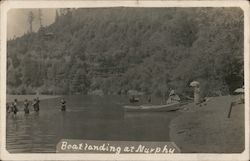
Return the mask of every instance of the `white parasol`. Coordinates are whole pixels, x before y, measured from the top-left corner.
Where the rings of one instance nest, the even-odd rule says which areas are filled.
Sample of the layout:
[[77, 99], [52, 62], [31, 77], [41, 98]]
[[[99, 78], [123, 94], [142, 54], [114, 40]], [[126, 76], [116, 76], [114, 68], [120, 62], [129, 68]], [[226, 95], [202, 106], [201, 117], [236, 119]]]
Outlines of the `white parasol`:
[[244, 93], [244, 89], [243, 88], [239, 88], [234, 91], [236, 93]]
[[192, 81], [190, 84], [190, 86], [195, 87], [200, 85], [201, 84], [197, 81]]

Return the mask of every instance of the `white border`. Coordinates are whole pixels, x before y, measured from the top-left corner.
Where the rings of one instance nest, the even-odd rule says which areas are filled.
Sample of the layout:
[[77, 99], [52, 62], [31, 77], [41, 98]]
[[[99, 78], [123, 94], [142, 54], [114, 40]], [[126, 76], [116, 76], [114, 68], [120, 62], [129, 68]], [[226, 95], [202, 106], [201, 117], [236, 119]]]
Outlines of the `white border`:
[[[1, 68], [0, 77], [0, 94], [1, 113], [0, 117], [1, 121], [0, 127], [1, 127], [1, 153], [0, 159], [3, 160], [83, 160], [81, 159], [88, 160], [201, 160], [199, 161], [208, 160], [232, 160], [236, 161], [241, 160], [249, 160], [249, 68], [250, 70], [249, 61], [249, 3], [246, 1], [141, 1], [137, 0], [131, 1], [124, 1], [114, 0], [112, 1], [5, 1], [1, 2], [1, 48], [0, 61], [1, 59], [0, 70]], [[6, 98], [6, 61], [7, 21], [7, 11], [12, 8], [77, 8], [110, 7], [121, 7], [119, 6], [130, 7], [240, 7], [244, 12], [244, 59], [245, 91], [246, 89], [245, 98], [245, 151], [240, 154], [220, 154], [206, 153], [164, 154], [94, 154], [62, 154], [36, 153], [10, 154], [5, 150], [6, 132], [5, 128], [6, 124], [5, 110]]]

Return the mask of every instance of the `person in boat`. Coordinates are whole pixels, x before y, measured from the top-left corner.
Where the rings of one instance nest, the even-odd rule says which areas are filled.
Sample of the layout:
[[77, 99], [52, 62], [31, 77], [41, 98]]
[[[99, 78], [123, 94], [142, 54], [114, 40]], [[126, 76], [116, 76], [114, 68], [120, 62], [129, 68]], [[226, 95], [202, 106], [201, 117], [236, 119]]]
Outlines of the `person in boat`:
[[17, 104], [17, 100], [16, 98], [12, 104], [12, 110], [14, 114], [15, 115], [16, 115], [18, 111]]
[[25, 114], [29, 114], [29, 107], [28, 109], [29, 103], [27, 99], [25, 99], [24, 104], [24, 112]]
[[65, 111], [66, 109], [66, 102], [64, 98], [62, 98], [61, 101], [61, 111]]
[[139, 102], [139, 98], [135, 98], [135, 96], [131, 96], [133, 97], [129, 99], [131, 100], [129, 100], [131, 104], [132, 103]]
[[167, 104], [175, 103], [179, 103], [180, 101], [180, 97], [176, 94], [174, 90], [171, 90], [167, 101]]
[[148, 103], [151, 103], [152, 100], [150, 95], [148, 98]]

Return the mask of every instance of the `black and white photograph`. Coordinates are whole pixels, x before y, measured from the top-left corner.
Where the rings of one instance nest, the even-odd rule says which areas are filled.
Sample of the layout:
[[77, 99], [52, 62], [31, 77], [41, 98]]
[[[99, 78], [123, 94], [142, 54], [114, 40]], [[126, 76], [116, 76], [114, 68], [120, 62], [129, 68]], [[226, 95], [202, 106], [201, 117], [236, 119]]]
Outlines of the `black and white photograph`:
[[218, 7], [185, 7], [151, 6], [143, 7], [139, 6], [91, 7], [76, 7], [42, 7], [10, 8], [6, 14], [6, 40], [0, 40], [6, 42], [6, 67], [6, 91], [0, 91], [6, 95], [1, 113], [5, 120], [5, 149], [10, 154], [25, 154], [48, 153], [53, 155], [68, 153], [91, 153], [128, 154], [132, 153], [145, 154], [189, 153], [240, 154], [246, 152], [248, 145], [248, 136], [245, 132], [249, 125], [245, 124], [246, 116], [248, 84], [244, 67], [250, 54], [246, 53], [244, 40], [245, 22], [246, 14], [240, 6]]

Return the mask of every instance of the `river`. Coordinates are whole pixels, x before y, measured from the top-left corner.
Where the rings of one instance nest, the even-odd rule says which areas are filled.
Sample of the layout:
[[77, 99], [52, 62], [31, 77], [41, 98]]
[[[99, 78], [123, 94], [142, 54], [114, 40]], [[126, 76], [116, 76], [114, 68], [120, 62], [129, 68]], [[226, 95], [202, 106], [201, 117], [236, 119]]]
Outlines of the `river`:
[[22, 102], [19, 102], [19, 111], [16, 116], [9, 114], [6, 115], [6, 144], [7, 150], [11, 153], [40, 153], [45, 152], [50, 153], [54, 153], [56, 149], [56, 145], [60, 139], [75, 139], [98, 140], [108, 140], [112, 141], [116, 140], [129, 141], [169, 141], [169, 124], [172, 119], [178, 116], [179, 112], [170, 112], [132, 113], [124, 112], [122, 106], [128, 103], [128, 98], [125, 96], [82, 96], [65, 96], [67, 108], [65, 112], [60, 112], [60, 98], [56, 98], [41, 100], [39, 113], [34, 112], [31, 106], [29, 107], [31, 111], [29, 115], [24, 115], [22, 104]]

